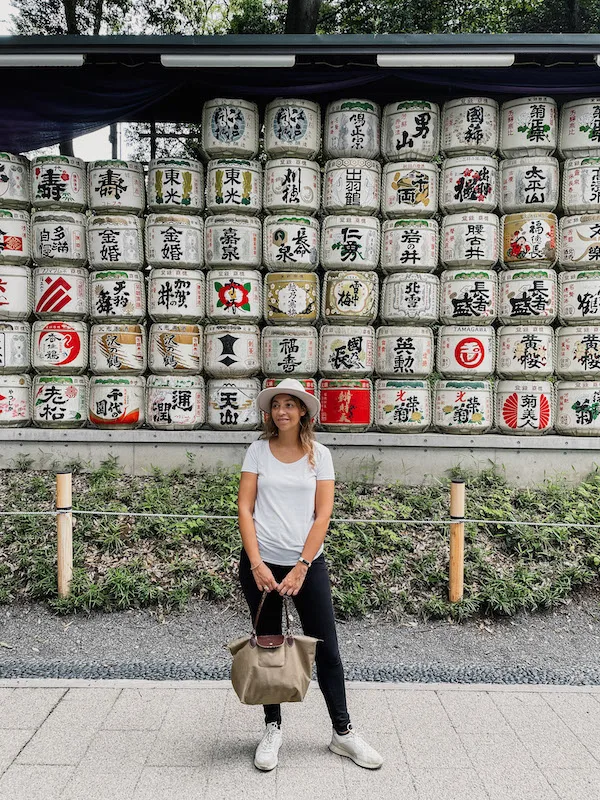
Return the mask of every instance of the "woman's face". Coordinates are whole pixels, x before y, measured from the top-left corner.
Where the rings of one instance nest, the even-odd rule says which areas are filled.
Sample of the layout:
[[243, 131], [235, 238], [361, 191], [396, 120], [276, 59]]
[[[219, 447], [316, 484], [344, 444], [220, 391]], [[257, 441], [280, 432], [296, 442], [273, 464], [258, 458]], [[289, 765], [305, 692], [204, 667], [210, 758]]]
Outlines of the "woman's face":
[[276, 427], [280, 430], [290, 430], [299, 425], [301, 418], [306, 412], [301, 409], [300, 401], [296, 398], [287, 394], [278, 394], [272, 399], [271, 408], [271, 416]]

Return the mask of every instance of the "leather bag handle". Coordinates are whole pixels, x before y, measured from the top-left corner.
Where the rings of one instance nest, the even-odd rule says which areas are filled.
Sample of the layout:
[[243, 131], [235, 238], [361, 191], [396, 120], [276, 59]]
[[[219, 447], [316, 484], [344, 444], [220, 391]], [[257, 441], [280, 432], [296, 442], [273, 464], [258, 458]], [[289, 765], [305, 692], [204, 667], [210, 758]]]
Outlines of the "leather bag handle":
[[[257, 611], [253, 624], [252, 635], [256, 638], [256, 631], [260, 614], [267, 596], [269, 593], [266, 589], [262, 594], [262, 596]], [[285, 610], [286, 620], [286, 637], [291, 636], [291, 622], [288, 601], [288, 596], [283, 596], [283, 605]]]

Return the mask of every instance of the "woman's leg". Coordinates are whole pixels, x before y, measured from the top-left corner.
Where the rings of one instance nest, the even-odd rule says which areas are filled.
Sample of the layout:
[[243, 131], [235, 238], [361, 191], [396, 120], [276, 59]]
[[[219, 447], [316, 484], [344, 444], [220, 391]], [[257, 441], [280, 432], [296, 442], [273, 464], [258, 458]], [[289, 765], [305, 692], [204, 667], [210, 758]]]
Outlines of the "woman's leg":
[[316, 559], [308, 570], [303, 586], [294, 600], [305, 634], [323, 640], [316, 645], [316, 663], [318, 682], [324, 697], [335, 730], [339, 733], [347, 732], [350, 721], [347, 708], [343, 666], [339, 651], [331, 594], [330, 582], [327, 568], [323, 555]]
[[[282, 633], [282, 597], [275, 591], [271, 591], [267, 596], [258, 621], [257, 630], [258, 635]], [[262, 595], [256, 584], [250, 567], [250, 563], [246, 553], [244, 549], [240, 558], [239, 576], [242, 590], [249, 607], [252, 620], [254, 621]], [[265, 723], [277, 722], [281, 726], [281, 708], [279, 704], [263, 706], [265, 714]], [[282, 579], [275, 575], [276, 580]]]

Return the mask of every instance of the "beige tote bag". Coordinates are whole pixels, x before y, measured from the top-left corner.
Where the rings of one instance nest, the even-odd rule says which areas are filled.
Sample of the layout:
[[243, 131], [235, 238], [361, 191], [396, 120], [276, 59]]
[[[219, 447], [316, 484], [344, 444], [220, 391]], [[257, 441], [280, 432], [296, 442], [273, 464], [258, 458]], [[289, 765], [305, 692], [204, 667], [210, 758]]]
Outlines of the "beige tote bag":
[[259, 616], [268, 592], [264, 591], [254, 622], [251, 636], [231, 641], [227, 646], [233, 657], [231, 672], [231, 682], [236, 693], [242, 703], [252, 705], [303, 701], [311, 679], [317, 643], [319, 639], [302, 635], [297, 636], [292, 634], [288, 604], [288, 598], [284, 596], [284, 605], [286, 617], [286, 634], [281, 634], [257, 636], [256, 631]]

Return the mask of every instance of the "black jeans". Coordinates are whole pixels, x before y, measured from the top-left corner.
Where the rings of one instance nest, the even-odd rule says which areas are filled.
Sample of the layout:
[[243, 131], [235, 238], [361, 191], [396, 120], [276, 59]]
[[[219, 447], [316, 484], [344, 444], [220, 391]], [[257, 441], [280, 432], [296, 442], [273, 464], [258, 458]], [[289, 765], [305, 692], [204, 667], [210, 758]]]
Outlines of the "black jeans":
[[[338, 733], [347, 732], [350, 721], [347, 709], [343, 667], [339, 652], [329, 577], [324, 555], [320, 556], [313, 561], [298, 595], [292, 598], [298, 613], [304, 634], [324, 640], [317, 643], [315, 660], [319, 685], [324, 697], [333, 726]], [[257, 635], [282, 633], [282, 598], [274, 589], [267, 596], [260, 615], [257, 628]], [[262, 594], [256, 585], [247, 554], [242, 550], [239, 572], [241, 587], [254, 620]], [[276, 722], [281, 725], [281, 705], [265, 705], [265, 723]], [[293, 566], [267, 564], [279, 584]]]

